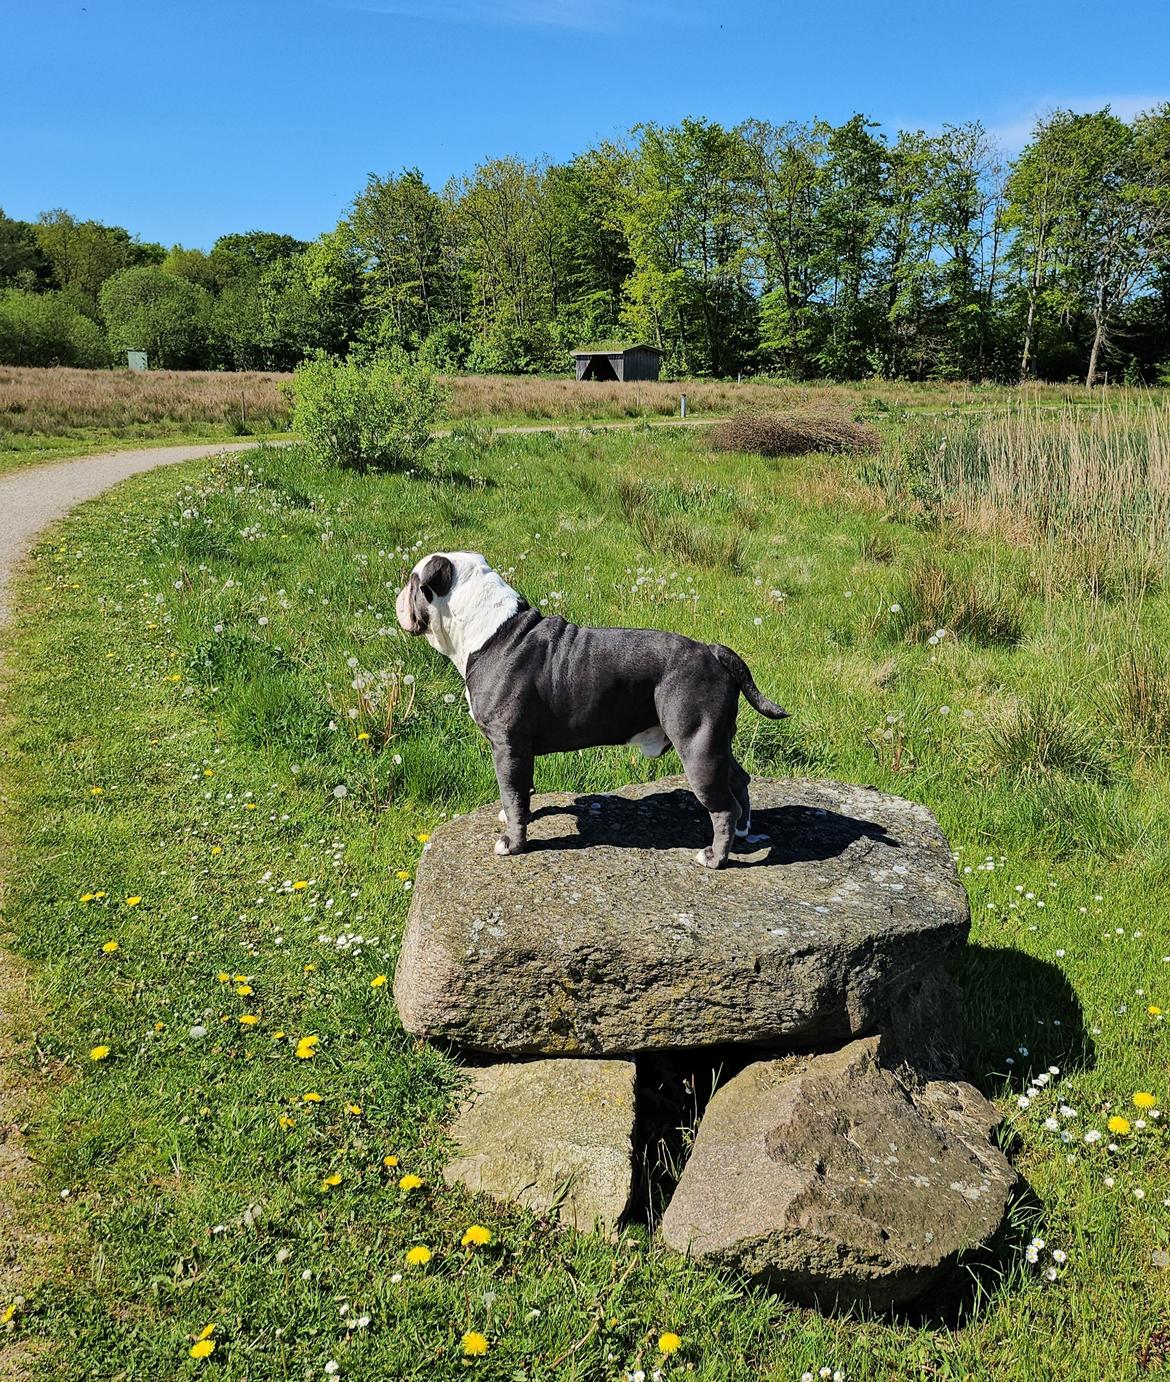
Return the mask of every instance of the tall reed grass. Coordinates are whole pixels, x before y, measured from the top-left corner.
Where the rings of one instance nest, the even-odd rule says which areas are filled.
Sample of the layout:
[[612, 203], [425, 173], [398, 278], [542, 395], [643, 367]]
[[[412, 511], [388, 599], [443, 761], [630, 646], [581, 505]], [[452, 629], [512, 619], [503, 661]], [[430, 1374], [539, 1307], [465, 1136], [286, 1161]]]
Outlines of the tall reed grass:
[[1080, 552], [1088, 560], [1085, 581], [1107, 596], [1112, 564], [1127, 563], [1162, 571], [1170, 559], [1170, 400], [1128, 394], [1115, 401], [1103, 400], [1090, 409], [1048, 411], [1031, 406], [982, 417], [910, 423], [888, 457], [873, 467], [887, 488], [931, 516], [951, 519], [970, 529], [1009, 538], [1058, 541], [1065, 552]]

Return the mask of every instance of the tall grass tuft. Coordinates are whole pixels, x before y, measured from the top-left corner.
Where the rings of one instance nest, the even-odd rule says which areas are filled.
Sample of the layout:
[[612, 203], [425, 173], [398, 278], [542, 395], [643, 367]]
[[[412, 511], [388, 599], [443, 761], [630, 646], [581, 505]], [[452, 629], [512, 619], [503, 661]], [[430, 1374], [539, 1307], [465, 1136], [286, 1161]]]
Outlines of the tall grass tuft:
[[886, 628], [908, 641], [928, 639], [941, 629], [981, 646], [1013, 646], [1019, 642], [1023, 631], [1024, 607], [1018, 595], [990, 577], [984, 584], [969, 574], [952, 572], [934, 561], [926, 561], [912, 571], [896, 604], [901, 606]]
[[1105, 708], [1107, 714], [1116, 720], [1126, 738], [1140, 746], [1161, 749], [1170, 747], [1170, 658], [1162, 648], [1149, 642], [1144, 642], [1128, 651], [1122, 659]]
[[1011, 776], [1021, 779], [1057, 774], [1068, 778], [1085, 780], [1104, 785], [1112, 780], [1114, 769], [1113, 757], [1098, 733], [1052, 696], [1042, 693], [1023, 702], [1005, 725], [992, 731], [991, 740], [996, 765]]

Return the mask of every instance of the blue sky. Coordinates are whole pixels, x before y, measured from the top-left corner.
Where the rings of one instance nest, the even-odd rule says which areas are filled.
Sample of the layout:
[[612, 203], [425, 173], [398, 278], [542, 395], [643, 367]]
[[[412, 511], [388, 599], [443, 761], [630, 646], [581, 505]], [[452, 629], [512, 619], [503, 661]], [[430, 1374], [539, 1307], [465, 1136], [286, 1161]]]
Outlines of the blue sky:
[[334, 225], [367, 176], [416, 164], [436, 186], [494, 154], [562, 158], [646, 119], [667, 123], [693, 113], [732, 124], [745, 117], [843, 119], [859, 109], [894, 129], [979, 119], [1017, 148], [1036, 114], [1059, 105], [1088, 110], [1109, 102], [1123, 116], [1170, 96], [1170, 9], [1165, 0], [1125, 0], [1125, 4], [922, 0], [715, 3], [657, 0], [242, 0], [0, 0], [0, 208], [19, 218], [56, 206], [132, 229], [144, 238], [208, 247], [218, 234], [259, 227], [309, 238]]

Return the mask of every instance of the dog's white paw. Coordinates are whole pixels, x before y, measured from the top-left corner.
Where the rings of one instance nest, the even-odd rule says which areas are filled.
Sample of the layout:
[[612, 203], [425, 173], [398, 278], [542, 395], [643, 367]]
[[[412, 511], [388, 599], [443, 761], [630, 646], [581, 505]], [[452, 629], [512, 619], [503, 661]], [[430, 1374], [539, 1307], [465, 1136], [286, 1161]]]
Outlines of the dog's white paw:
[[507, 824], [507, 815], [506, 810], [501, 809], [498, 815], [498, 819], [501, 824]]
[[699, 865], [706, 868], [715, 869], [719, 867], [718, 863], [715, 858], [713, 852], [709, 847], [698, 852], [695, 856], [695, 862]]
[[498, 856], [506, 856], [510, 853], [506, 839], [500, 838], [495, 842], [494, 849], [494, 853]]

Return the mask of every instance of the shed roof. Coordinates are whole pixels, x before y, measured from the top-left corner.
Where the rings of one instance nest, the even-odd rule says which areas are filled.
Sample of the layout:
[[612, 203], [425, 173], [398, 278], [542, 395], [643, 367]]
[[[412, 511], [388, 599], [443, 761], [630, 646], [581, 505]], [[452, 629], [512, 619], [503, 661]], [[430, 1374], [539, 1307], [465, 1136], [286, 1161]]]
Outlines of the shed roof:
[[622, 344], [618, 343], [602, 343], [594, 345], [579, 347], [570, 353], [573, 358], [591, 355], [621, 355], [638, 350], [647, 351], [663, 356], [664, 352], [658, 348], [645, 343]]

